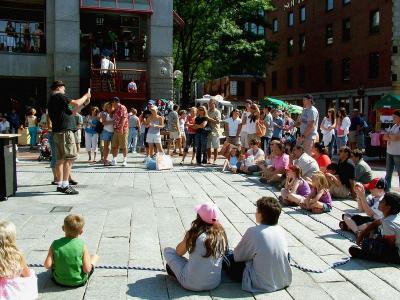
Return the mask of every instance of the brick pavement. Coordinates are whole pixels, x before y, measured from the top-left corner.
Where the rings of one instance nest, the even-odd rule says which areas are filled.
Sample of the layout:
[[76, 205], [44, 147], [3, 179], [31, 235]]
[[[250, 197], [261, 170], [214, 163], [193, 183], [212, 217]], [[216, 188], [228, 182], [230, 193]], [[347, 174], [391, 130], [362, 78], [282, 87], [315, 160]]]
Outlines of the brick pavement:
[[[130, 158], [128, 167], [105, 167], [78, 162], [74, 168], [74, 176], [79, 182], [79, 196], [67, 196], [54, 192], [55, 188], [49, 184], [52, 178], [47, 164], [24, 160], [18, 166], [19, 189], [17, 195], [0, 204], [0, 218], [11, 219], [18, 227], [18, 244], [24, 252], [29, 263], [43, 263], [49, 246], [53, 240], [62, 236], [61, 224], [66, 213], [49, 212], [56, 206], [72, 206], [71, 212], [84, 214], [86, 221], [83, 237], [91, 253], [95, 251], [101, 256], [100, 265], [123, 265], [164, 268], [162, 249], [167, 246], [175, 246], [181, 239], [194, 217], [193, 206], [205, 201], [214, 201], [222, 211], [222, 222], [227, 232], [231, 247], [235, 246], [248, 227], [254, 225], [254, 203], [260, 196], [273, 195], [254, 178], [218, 172], [210, 168], [176, 167], [173, 171], [155, 172], [146, 171], [141, 162], [142, 158], [139, 154], [136, 158]], [[378, 299], [391, 297], [395, 299], [400, 297], [400, 269], [396, 266], [353, 260], [344, 266], [319, 274], [305, 273], [293, 268], [293, 284], [285, 290], [268, 294], [250, 294], [241, 290], [240, 285], [232, 282], [224, 276], [222, 284], [214, 291], [197, 293], [186, 291], [160, 271], [116, 270], [97, 269], [87, 285], [76, 289], [68, 289], [57, 287], [50, 281], [48, 272], [41, 268], [34, 268], [38, 274], [40, 299], [184, 299], [333, 299]], [[318, 216], [314, 219], [290, 208], [285, 208], [279, 223], [286, 231], [293, 260], [305, 266], [318, 269], [347, 256], [347, 249], [352, 243], [329, 228], [336, 228], [342, 213], [355, 211], [356, 203], [350, 200], [334, 202], [334, 208], [331, 213]], [[394, 177], [394, 184], [398, 186], [398, 180]], [[376, 171], [380, 175], [385, 171]]]

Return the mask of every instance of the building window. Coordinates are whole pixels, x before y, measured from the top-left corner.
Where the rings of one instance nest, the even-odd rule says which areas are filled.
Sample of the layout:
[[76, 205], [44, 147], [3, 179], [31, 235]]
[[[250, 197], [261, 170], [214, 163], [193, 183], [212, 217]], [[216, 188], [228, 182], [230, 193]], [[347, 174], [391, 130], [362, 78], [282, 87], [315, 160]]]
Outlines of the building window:
[[288, 89], [292, 89], [293, 87], [293, 70], [292, 68], [288, 68], [287, 71], [287, 87]]
[[293, 55], [294, 45], [294, 40], [291, 38], [288, 39], [287, 48], [287, 52], [288, 56], [292, 56]]
[[398, 79], [398, 77], [396, 73], [393, 73], [392, 76], [392, 81], [396, 82]]
[[376, 52], [374, 53], [370, 53], [369, 58], [369, 78], [372, 79], [377, 79], [379, 76], [379, 64], [380, 54]]
[[326, 85], [330, 86], [332, 85], [333, 75], [333, 61], [331, 60], [327, 60], [325, 63], [325, 81]]
[[272, 31], [274, 32], [278, 32], [278, 19], [274, 18], [276, 19], [273, 19], [272, 26]]
[[303, 33], [299, 35], [299, 52], [301, 53], [305, 52], [306, 45], [306, 41], [305, 34]]
[[305, 6], [301, 6], [299, 10], [300, 19], [300, 23], [302, 23], [306, 21], [306, 10]]
[[326, 45], [332, 45], [334, 40], [333, 37], [333, 26], [332, 24], [328, 24], [326, 27]]
[[334, 4], [334, 0], [326, 0], [326, 11], [330, 11], [333, 10]]
[[379, 10], [375, 10], [370, 12], [370, 32], [371, 34], [376, 33], [378, 33], [380, 29], [380, 14]]
[[276, 90], [277, 88], [277, 72], [275, 71], [274, 70], [271, 74], [271, 78], [272, 90]]
[[291, 27], [294, 25], [294, 14], [293, 12], [289, 12], [288, 15], [288, 26]]
[[346, 58], [342, 60], [342, 80], [346, 82], [346, 81], [350, 81], [350, 58]]
[[343, 20], [342, 27], [342, 41], [345, 42], [349, 41], [351, 38], [351, 27], [350, 18], [346, 18], [348, 19]]
[[351, 3], [351, 0], [343, 0], [343, 5], [347, 5]]
[[251, 85], [251, 96], [257, 98], [258, 98], [259, 94], [259, 83], [255, 82], [252, 82]]
[[304, 88], [305, 86], [305, 66], [303, 65], [302, 64], [299, 68], [299, 86], [300, 88]]

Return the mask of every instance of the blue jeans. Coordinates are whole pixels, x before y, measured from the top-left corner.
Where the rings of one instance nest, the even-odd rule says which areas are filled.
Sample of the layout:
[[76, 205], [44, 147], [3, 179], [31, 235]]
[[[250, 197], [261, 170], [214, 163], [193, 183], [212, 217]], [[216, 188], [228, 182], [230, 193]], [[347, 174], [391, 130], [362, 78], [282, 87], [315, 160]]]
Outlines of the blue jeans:
[[332, 136], [331, 142], [328, 145], [328, 154], [331, 159], [333, 155], [333, 153], [334, 147], [336, 143], [336, 137], [337, 136], [333, 135]]
[[37, 144], [36, 138], [37, 136], [37, 127], [29, 127], [28, 130], [30, 137], [30, 145], [32, 146], [36, 146]]
[[208, 157], [207, 150], [207, 141], [208, 133], [206, 132], [202, 133], [196, 133], [195, 137], [196, 151], [196, 160], [197, 164], [202, 164], [200, 163], [206, 164], [207, 162]]
[[336, 137], [337, 149], [339, 154], [339, 149], [342, 147], [347, 145], [348, 139], [347, 135], [340, 137]]
[[[387, 188], [388, 192], [391, 188], [391, 186], [392, 176], [394, 171], [396, 168], [399, 175], [400, 176], [400, 155], [393, 155], [386, 153], [386, 174], [385, 179], [387, 183]], [[399, 178], [399, 185], [400, 183], [400, 177]]]
[[138, 138], [138, 129], [134, 127], [130, 128], [129, 127], [128, 144], [128, 150], [131, 151], [136, 151], [137, 144]]

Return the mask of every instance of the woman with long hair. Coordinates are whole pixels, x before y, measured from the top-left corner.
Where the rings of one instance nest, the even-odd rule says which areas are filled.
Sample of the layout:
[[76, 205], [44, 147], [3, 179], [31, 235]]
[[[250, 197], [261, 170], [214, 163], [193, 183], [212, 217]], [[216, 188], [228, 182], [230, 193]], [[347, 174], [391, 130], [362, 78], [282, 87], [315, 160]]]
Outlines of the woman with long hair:
[[193, 127], [197, 113], [197, 108], [193, 106], [190, 110], [190, 114], [188, 116], [187, 114], [185, 125], [187, 128], [186, 142], [183, 154], [182, 160], [180, 164], [183, 165], [184, 163], [185, 157], [187, 156], [189, 149], [189, 147], [192, 147], [192, 155], [191, 164], [193, 164], [194, 157], [196, 152], [195, 147], [195, 139], [196, 131]]
[[96, 161], [96, 157], [99, 135], [97, 131], [96, 132], [96, 127], [97, 125], [100, 121], [98, 117], [99, 112], [99, 108], [95, 106], [93, 106], [90, 110], [90, 115], [86, 117], [86, 119], [84, 123], [85, 127], [85, 144], [86, 150], [88, 153], [88, 162], [91, 162], [92, 158], [92, 151], [93, 153], [93, 163], [97, 162]]
[[[168, 248], [164, 248], [164, 257], [167, 263], [166, 268], [169, 275], [175, 277], [184, 288], [189, 290], [196, 291], [210, 290], [216, 288], [220, 283], [223, 257], [228, 248], [228, 240], [224, 228], [219, 222], [219, 211], [217, 207], [214, 203], [210, 202], [197, 206], [195, 210], [197, 214], [196, 219], [192, 222], [191, 227], [186, 233], [184, 239], [177, 245], [176, 249]], [[189, 259], [183, 257], [188, 251]]]
[[260, 117], [260, 111], [258, 105], [253, 103], [253, 104], [250, 105], [250, 110], [249, 121], [247, 125], [247, 135], [248, 133], [247, 140], [250, 141], [256, 139], [256, 140], [260, 140], [256, 133], [257, 129], [256, 123]]
[[325, 172], [327, 167], [327, 166], [331, 164], [331, 160], [328, 155], [328, 152], [326, 148], [323, 144], [317, 142], [313, 144], [312, 150], [313, 158], [317, 161], [320, 171]]
[[208, 134], [211, 129], [207, 125], [208, 121], [208, 117], [207, 110], [205, 106], [199, 106], [197, 109], [197, 116], [195, 119], [195, 124], [191, 127], [196, 130], [195, 140], [196, 154], [196, 159], [197, 165], [203, 165], [207, 164], [208, 155], [207, 150]]
[[25, 126], [28, 127], [28, 130], [30, 138], [30, 149], [33, 149], [37, 144], [37, 128], [38, 120], [36, 116], [36, 110], [33, 108], [31, 108], [28, 112], [25, 123]]
[[112, 116], [113, 114], [112, 103], [108, 102], [104, 104], [103, 108], [103, 112], [101, 115], [101, 121], [104, 127], [100, 137], [104, 144], [103, 147], [103, 158], [102, 158], [104, 166], [108, 166], [112, 164], [109, 160], [108, 162], [108, 157], [110, 150], [110, 146], [112, 139], [114, 130], [113, 125], [114, 121]]
[[343, 108], [340, 108], [337, 114], [336, 124], [337, 134], [337, 141], [336, 139], [337, 145], [337, 151], [339, 154], [339, 149], [342, 147], [347, 145], [348, 140], [349, 128], [350, 128], [351, 122], [350, 118], [347, 116], [346, 109], [342, 107]]
[[333, 155], [333, 147], [335, 140], [335, 131], [336, 125], [335, 110], [334, 108], [330, 108], [327, 113], [327, 116], [325, 116], [321, 123], [320, 128], [321, 132], [323, 136], [322, 141], [324, 146], [329, 148], [328, 149], [328, 153], [331, 158]]

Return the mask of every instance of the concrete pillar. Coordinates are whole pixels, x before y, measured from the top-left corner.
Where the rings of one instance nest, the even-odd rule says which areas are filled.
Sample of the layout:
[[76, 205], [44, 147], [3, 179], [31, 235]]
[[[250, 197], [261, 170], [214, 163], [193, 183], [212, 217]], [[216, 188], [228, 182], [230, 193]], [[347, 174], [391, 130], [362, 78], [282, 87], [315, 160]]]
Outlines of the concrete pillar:
[[47, 8], [46, 17], [48, 38], [47, 39], [48, 55], [52, 56], [53, 60], [53, 70], [54, 78], [48, 78], [48, 83], [54, 80], [62, 80], [66, 85], [66, 91], [67, 95], [73, 98], [79, 97], [79, 89], [80, 75], [79, 71], [80, 57], [80, 6], [79, 1], [52, 0], [47, 2]]
[[155, 0], [152, 2], [154, 12], [150, 18], [149, 35], [148, 39], [149, 43], [149, 68], [148, 77], [150, 97], [153, 98], [164, 98], [171, 99], [173, 96], [173, 63], [172, 59], [173, 49], [173, 0]]

